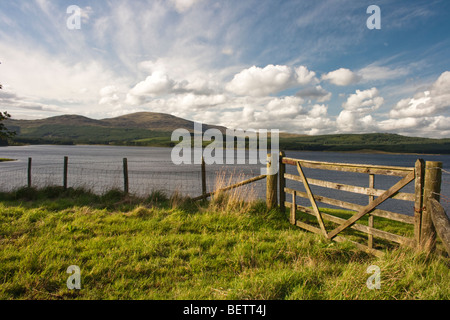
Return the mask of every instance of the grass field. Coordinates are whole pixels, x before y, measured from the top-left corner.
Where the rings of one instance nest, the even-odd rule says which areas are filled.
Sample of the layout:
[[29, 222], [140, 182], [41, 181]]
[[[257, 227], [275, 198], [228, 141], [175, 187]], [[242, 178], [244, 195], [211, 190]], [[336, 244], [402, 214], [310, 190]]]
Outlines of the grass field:
[[[50, 187], [43, 190], [21, 189], [14, 193], [0, 194], [0, 299], [159, 299], [163, 300], [282, 299], [427, 299], [449, 300], [450, 293], [449, 258], [435, 253], [427, 254], [401, 248], [388, 251], [385, 256], [378, 258], [358, 250], [349, 243], [329, 242], [317, 235], [303, 231], [289, 224], [287, 215], [276, 210], [268, 211], [264, 203], [235, 201], [223, 195], [217, 196], [213, 201], [197, 205], [175, 195], [170, 198], [156, 191], [146, 199], [138, 199], [113, 190], [100, 197], [85, 191]], [[65, 272], [72, 264], [81, 268], [81, 290], [69, 290], [66, 285], [69, 274]], [[371, 275], [367, 270], [373, 264], [380, 268], [381, 288], [370, 290], [365, 283]]]

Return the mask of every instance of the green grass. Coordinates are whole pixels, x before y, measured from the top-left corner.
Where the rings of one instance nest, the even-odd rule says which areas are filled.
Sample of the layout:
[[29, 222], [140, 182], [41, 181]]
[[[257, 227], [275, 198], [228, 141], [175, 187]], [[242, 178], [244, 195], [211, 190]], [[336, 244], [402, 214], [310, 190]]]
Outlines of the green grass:
[[[210, 202], [194, 204], [176, 195], [170, 197], [155, 191], [147, 199], [139, 199], [114, 190], [100, 196], [81, 190], [54, 188], [39, 190], [25, 188], [13, 193], [0, 194], [0, 299], [161, 299], [165, 300], [256, 299], [450, 299], [449, 259], [437, 254], [418, 253], [402, 248], [390, 250], [380, 259], [355, 249], [351, 244], [330, 242], [317, 235], [303, 231], [289, 224], [287, 215], [276, 210], [268, 211], [262, 202], [249, 203], [237, 202], [234, 207], [227, 205], [223, 195]], [[81, 290], [70, 291], [65, 285], [69, 275], [66, 271], [71, 264], [81, 267]], [[369, 290], [365, 284], [370, 275], [366, 271], [372, 264], [381, 268], [381, 290]]]

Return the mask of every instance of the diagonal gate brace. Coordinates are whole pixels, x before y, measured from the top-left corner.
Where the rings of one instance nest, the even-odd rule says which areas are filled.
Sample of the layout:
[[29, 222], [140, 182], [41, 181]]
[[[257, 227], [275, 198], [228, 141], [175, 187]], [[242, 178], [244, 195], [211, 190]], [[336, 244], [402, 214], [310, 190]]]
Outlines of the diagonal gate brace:
[[302, 180], [307, 193], [313, 209], [317, 218], [321, 230], [324, 236], [327, 237], [327, 232], [324, 224], [323, 219], [317, 205], [311, 190], [308, 182], [301, 167], [299, 162], [297, 162], [297, 168]]
[[372, 211], [379, 205], [386, 200], [391, 197], [395, 194], [401, 189], [409, 183], [414, 180], [415, 176], [415, 172], [411, 172], [401, 180], [398, 182], [388, 190], [387, 190], [381, 195], [374, 200], [370, 202], [367, 206], [357, 213], [344, 223], [332, 231], [328, 235], [328, 239], [333, 239], [336, 235], [352, 225], [366, 214]]

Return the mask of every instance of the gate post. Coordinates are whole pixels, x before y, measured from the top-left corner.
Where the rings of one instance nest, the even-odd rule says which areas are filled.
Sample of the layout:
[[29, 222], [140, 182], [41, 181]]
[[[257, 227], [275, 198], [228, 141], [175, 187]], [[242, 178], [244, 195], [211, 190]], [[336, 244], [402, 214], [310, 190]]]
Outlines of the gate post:
[[423, 209], [424, 206], [423, 201], [424, 183], [425, 165], [425, 161], [422, 159], [418, 159], [415, 164], [415, 192], [414, 215], [414, 234], [415, 238], [416, 248], [420, 248], [420, 243], [421, 229]]
[[286, 165], [282, 163], [284, 156], [285, 158], [285, 152], [281, 150], [279, 157], [279, 173], [278, 171], [279, 177], [279, 205], [281, 212], [285, 213], [286, 207], [285, 209], [286, 194], [285, 192], [286, 180], [284, 176], [286, 169]]
[[273, 154], [268, 154], [267, 159], [267, 166], [266, 189], [266, 204], [269, 211], [277, 206], [277, 199], [278, 175], [277, 173], [278, 169], [277, 160], [277, 156]]
[[440, 197], [439, 195], [441, 190], [442, 162], [437, 162], [427, 161], [425, 168], [425, 177], [424, 182], [423, 203], [425, 207], [422, 214], [421, 226], [420, 241], [420, 247], [421, 249], [429, 252], [435, 249], [436, 235], [436, 231], [432, 221], [431, 214], [431, 210], [426, 207], [428, 200], [433, 198], [439, 201]]

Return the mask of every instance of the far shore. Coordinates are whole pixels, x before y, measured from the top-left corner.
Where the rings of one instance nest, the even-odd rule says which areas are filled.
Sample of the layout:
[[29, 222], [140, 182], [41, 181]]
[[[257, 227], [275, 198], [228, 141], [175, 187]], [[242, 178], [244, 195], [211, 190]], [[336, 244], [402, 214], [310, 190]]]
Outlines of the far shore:
[[[344, 150], [319, 150], [321, 151], [313, 150], [304, 150], [288, 149], [284, 149], [280, 148], [280, 151], [287, 151], [302, 152], [300, 151], [309, 152], [321, 152], [330, 153], [335, 152], [339, 153], [362, 154], [375, 154], [398, 155], [413, 155], [422, 156], [426, 155], [431, 156], [440, 156], [445, 154], [437, 153], [418, 153], [410, 152], [412, 153], [404, 152], [393, 152], [380, 150], [368, 149], [350, 150], [352, 151]], [[109, 144], [82, 144], [31, 144], [13, 145], [9, 145], [12, 147], [39, 146], [37, 145], [48, 146], [97, 146], [120, 147], [136, 147], [161, 148], [165, 148], [169, 149], [173, 148], [172, 146], [154, 145], [156, 146], [146, 145], [131, 145]], [[18, 161], [15, 159], [4, 159], [0, 158], [0, 162], [13, 161]], [[225, 151], [228, 148], [224, 148]]]

